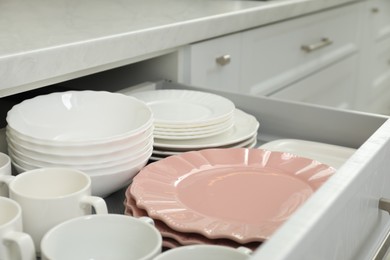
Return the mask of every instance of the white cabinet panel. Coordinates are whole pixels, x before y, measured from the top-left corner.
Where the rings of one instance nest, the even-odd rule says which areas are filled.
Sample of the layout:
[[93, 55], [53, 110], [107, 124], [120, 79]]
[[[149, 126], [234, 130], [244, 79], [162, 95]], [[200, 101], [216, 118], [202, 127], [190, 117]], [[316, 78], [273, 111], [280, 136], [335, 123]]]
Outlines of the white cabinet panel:
[[241, 85], [247, 93], [266, 95], [270, 93], [321, 69], [326, 66], [350, 55], [357, 52], [358, 48], [358, 4], [348, 6], [311, 15], [244, 32], [242, 35], [242, 55], [241, 78]]
[[368, 1], [368, 5], [371, 12], [372, 24], [373, 37], [375, 41], [379, 41], [385, 38], [390, 37], [390, 1], [386, 0], [376, 0], [372, 1]]
[[182, 65], [183, 73], [183, 77], [182, 82], [188, 84], [199, 86], [203, 86], [221, 90], [232, 91], [238, 91], [239, 87], [240, 50], [240, 33], [235, 34], [198, 43], [188, 46], [182, 51], [182, 57], [183, 61]]
[[314, 74], [271, 95], [270, 96], [283, 99], [306, 102], [307, 103], [330, 106], [335, 108], [350, 109], [354, 107], [356, 88], [356, 80], [357, 56], [355, 55], [322, 70], [321, 72]]

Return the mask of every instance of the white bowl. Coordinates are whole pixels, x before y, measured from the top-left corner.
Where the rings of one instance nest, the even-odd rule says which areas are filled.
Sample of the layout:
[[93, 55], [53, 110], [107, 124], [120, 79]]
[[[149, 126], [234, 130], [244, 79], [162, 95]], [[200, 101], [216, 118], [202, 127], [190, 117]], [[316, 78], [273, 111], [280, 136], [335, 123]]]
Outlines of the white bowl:
[[[105, 197], [129, 185], [136, 174], [146, 165], [148, 161], [150, 156], [140, 160], [139, 160], [132, 165], [130, 165], [126, 168], [119, 169], [108, 172], [95, 175], [85, 171], [84, 172], [90, 176], [91, 180], [91, 191], [92, 195], [101, 197]], [[26, 171], [35, 169], [37, 168], [29, 168], [22, 165], [18, 164], [18, 162], [12, 158], [12, 164], [14, 168], [18, 174], [22, 173]]]
[[113, 93], [104, 91], [86, 91], [75, 91], [59, 92], [38, 96], [24, 101], [16, 105], [8, 111], [6, 120], [10, 129], [19, 137], [38, 143], [58, 146], [59, 143], [62, 146], [98, 144], [117, 141], [120, 141], [131, 136], [137, 135], [148, 127], [153, 121], [153, 115], [151, 109], [143, 102], [132, 97], [117, 93]]
[[124, 149], [118, 151], [101, 154], [91, 155], [87, 154], [71, 155], [64, 155], [45, 153], [38, 152], [25, 147], [13, 141], [9, 138], [7, 138], [8, 148], [17, 156], [27, 161], [31, 160], [36, 162], [40, 162], [53, 164], [68, 165], [83, 165], [98, 164], [107, 163], [115, 161], [125, 160], [131, 157], [136, 157], [141, 154], [147, 151], [153, 144], [153, 135], [150, 135], [142, 140], [137, 144]]
[[20, 148], [19, 150], [23, 150], [25, 149], [35, 153], [49, 154], [59, 156], [91, 156], [100, 155], [118, 152], [145, 143], [145, 138], [151, 138], [153, 134], [153, 124], [150, 124], [149, 127], [144, 130], [138, 134], [121, 140], [110, 142], [95, 144], [87, 144], [89, 145], [81, 144], [68, 145], [56, 144], [52, 144], [52, 145], [36, 143], [26, 139], [21, 138], [11, 129], [7, 126], [6, 134], [7, 142], [10, 142]]
[[41, 161], [34, 160], [30, 158], [26, 157], [22, 157], [17, 154], [8, 146], [8, 153], [12, 160], [25, 169], [29, 170], [38, 168], [53, 167], [57, 167], [74, 168], [85, 172], [90, 175], [111, 174], [111, 173], [123, 170], [138, 164], [140, 160], [141, 161], [148, 160], [152, 154], [153, 150], [153, 146], [149, 146], [147, 150], [137, 156], [131, 157], [124, 159], [113, 161], [105, 163], [99, 163], [87, 165], [69, 164], [68, 165], [56, 163], [52, 163]]

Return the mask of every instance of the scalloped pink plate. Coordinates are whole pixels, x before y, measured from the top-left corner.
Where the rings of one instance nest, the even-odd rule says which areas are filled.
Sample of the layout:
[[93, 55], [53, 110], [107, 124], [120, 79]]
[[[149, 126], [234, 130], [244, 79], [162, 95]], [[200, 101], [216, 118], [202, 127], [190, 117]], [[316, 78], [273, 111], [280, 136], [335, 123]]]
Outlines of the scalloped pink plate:
[[227, 149], [212, 149], [183, 153], [179, 155], [171, 156], [144, 167], [133, 180], [130, 191], [139, 208], [146, 210], [151, 218], [161, 220], [172, 229], [182, 232], [190, 232], [199, 233], [209, 238], [227, 238], [242, 243], [266, 240], [335, 172], [334, 168], [309, 158], [299, 157], [290, 153], [270, 151], [259, 149], [235, 148]]

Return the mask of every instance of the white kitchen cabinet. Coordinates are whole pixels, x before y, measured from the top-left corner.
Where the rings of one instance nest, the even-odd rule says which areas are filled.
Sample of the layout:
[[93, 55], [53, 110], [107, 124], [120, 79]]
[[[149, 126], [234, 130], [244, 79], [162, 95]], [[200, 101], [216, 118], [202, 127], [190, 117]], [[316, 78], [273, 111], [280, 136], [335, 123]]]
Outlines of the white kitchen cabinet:
[[[307, 93], [315, 88], [319, 92], [333, 91], [318, 88], [332, 86], [328, 84], [318, 84], [306, 91], [302, 83], [299, 89], [289, 91], [285, 90], [295, 82], [315, 74], [330, 66], [357, 53], [359, 49], [358, 28], [360, 2], [345, 6], [285, 21], [198, 43], [185, 47], [182, 53], [182, 63], [183, 69], [181, 82], [197, 86], [204, 86], [219, 90], [224, 90], [239, 93], [248, 93], [256, 95], [272, 95], [283, 88], [283, 95], [279, 93], [279, 97], [303, 100], [307, 98]], [[352, 107], [354, 102], [354, 95], [346, 95], [347, 91], [353, 91], [350, 79], [344, 86], [344, 81], [338, 81], [338, 93], [342, 95], [346, 107]], [[356, 77], [358, 66], [357, 62], [342, 68], [344, 73]], [[231, 57], [230, 63], [222, 65], [217, 63], [216, 58]], [[320, 104], [335, 105], [332, 100], [327, 103], [325, 97]], [[319, 75], [316, 79], [329, 77], [329, 73], [323, 76]], [[317, 100], [306, 99], [309, 103]], [[290, 98], [289, 93], [294, 93]], [[330, 95], [336, 96], [334, 92]], [[301, 92], [302, 97], [298, 97]]]
[[257, 95], [268, 95], [325, 67], [357, 52], [358, 48], [358, 3], [345, 7], [314, 14], [259, 28], [242, 33], [242, 58], [240, 74], [241, 78], [241, 87], [245, 92]]
[[235, 92], [240, 91], [240, 77], [239, 72], [241, 64], [240, 63], [241, 56], [240, 49], [240, 33], [230, 35], [193, 44], [185, 47], [182, 51], [182, 62], [181, 66], [183, 78], [181, 81], [185, 83], [197, 86], [207, 86], [215, 89], [231, 91]]
[[362, 6], [361, 16], [364, 23], [361, 24], [362, 41], [361, 58], [358, 80], [357, 103], [356, 107], [360, 110], [377, 113], [390, 114], [390, 106], [388, 101], [390, 97], [390, 2], [386, 0], [365, 1]]
[[344, 109], [351, 109], [354, 107], [354, 103], [356, 90], [355, 88], [357, 83], [356, 71], [350, 69], [356, 67], [357, 61], [357, 55], [353, 55], [335, 64], [333, 64], [323, 69], [319, 72], [311, 75], [296, 83], [289, 85], [272, 95], [272, 97], [297, 101], [314, 104], [330, 106], [335, 108]]

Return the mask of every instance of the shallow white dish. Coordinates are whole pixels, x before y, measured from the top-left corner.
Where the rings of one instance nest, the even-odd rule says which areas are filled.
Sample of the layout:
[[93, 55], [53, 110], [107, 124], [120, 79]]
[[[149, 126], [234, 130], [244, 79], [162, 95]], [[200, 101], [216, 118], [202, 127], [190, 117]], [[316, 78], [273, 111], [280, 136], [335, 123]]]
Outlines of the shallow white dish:
[[303, 140], [295, 139], [277, 139], [279, 140], [270, 141], [258, 147], [272, 151], [279, 151], [292, 153], [301, 156], [313, 159], [318, 161], [329, 165], [335, 168], [339, 168], [356, 150], [356, 149], [323, 143]]
[[137, 134], [150, 124], [153, 119], [153, 115], [151, 109], [143, 102], [135, 98], [121, 94], [102, 91], [73, 91], [59, 92], [38, 96], [24, 101], [14, 106], [8, 111], [6, 119], [9, 127], [17, 134], [26, 138], [51, 145], [60, 143], [64, 145], [68, 145], [72, 143], [85, 144], [104, 143], [108, 141], [120, 140]]
[[107, 153], [103, 154], [91, 155], [86, 154], [80, 155], [62, 155], [38, 152], [33, 150], [27, 149], [17, 143], [13, 142], [7, 137], [8, 148], [16, 155], [22, 159], [27, 161], [48, 163], [52, 164], [67, 165], [100, 165], [116, 161], [126, 160], [132, 157], [135, 158], [139, 155], [144, 153], [153, 146], [153, 136], [151, 135], [138, 144], [122, 150]]
[[99, 175], [110, 174], [131, 168], [138, 164], [141, 161], [148, 160], [152, 154], [153, 150], [153, 147], [149, 147], [148, 150], [139, 155], [125, 159], [104, 163], [99, 164], [99, 163], [88, 165], [83, 165], [71, 164], [67, 165], [51, 163], [43, 162], [34, 160], [27, 158], [22, 158], [16, 154], [10, 149], [8, 149], [8, 153], [12, 160], [14, 162], [18, 165], [27, 170], [30, 170], [38, 168], [51, 167], [63, 167], [74, 168], [83, 171], [89, 175]]
[[11, 129], [7, 127], [6, 134], [7, 140], [17, 146], [21, 150], [28, 150], [29, 152], [46, 154], [58, 156], [96, 156], [119, 152], [140, 145], [145, 144], [145, 140], [152, 138], [153, 132], [153, 125], [151, 121], [148, 126], [137, 134], [121, 140], [111, 141], [103, 143], [93, 144], [82, 144], [68, 143], [64, 144], [62, 143], [50, 144], [39, 142], [35, 140], [27, 139], [19, 136]]
[[196, 127], [214, 124], [227, 119], [232, 116], [235, 108], [234, 103], [224, 97], [209, 93], [199, 91], [187, 90], [175, 90], [157, 90], [133, 93], [131, 96], [135, 97], [145, 102], [153, 111], [156, 127]]
[[168, 140], [156, 138], [154, 140], [154, 147], [160, 150], [175, 150], [179, 151], [195, 149], [197, 150], [200, 149], [223, 146], [236, 143], [250, 138], [256, 135], [260, 124], [255, 117], [238, 109], [235, 109], [234, 116], [234, 124], [232, 128], [227, 131], [217, 135], [209, 137], [196, 139], [197, 140]]

